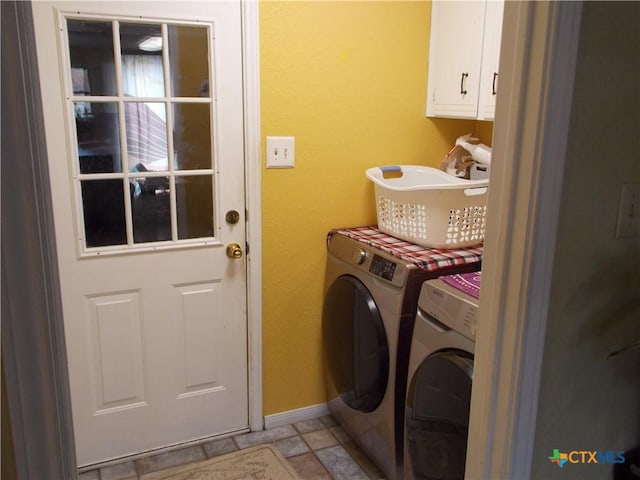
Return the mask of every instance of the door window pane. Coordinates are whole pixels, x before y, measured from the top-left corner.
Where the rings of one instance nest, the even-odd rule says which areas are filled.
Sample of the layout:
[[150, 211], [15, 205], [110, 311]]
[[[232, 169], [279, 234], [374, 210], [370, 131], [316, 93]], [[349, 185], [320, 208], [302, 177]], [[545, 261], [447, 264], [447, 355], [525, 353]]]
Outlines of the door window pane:
[[122, 245], [127, 243], [123, 186], [123, 181], [119, 179], [107, 179], [105, 180], [89, 180], [81, 182], [82, 200], [86, 243], [86, 247], [96, 247], [112, 245]]
[[212, 169], [210, 108], [209, 104], [183, 103], [177, 103], [173, 105], [174, 119], [174, 146], [176, 163], [174, 168], [183, 170], [204, 169]]
[[170, 190], [168, 177], [142, 177], [133, 179], [132, 192], [133, 235], [135, 243], [141, 243], [171, 240]]
[[168, 160], [165, 103], [126, 102], [125, 107], [125, 119], [127, 151], [130, 171], [168, 171]]
[[168, 25], [170, 76], [173, 96], [180, 97], [209, 97], [209, 74], [208, 29], [203, 27]]
[[122, 172], [121, 161], [118, 114], [117, 104], [110, 102], [74, 102], [74, 107], [80, 170], [81, 174], [100, 173], [107, 173]]
[[[214, 237], [213, 117], [213, 105], [210, 90], [210, 26], [165, 24], [142, 20], [81, 20], [76, 18], [68, 20], [71, 72], [69, 90], [73, 91], [72, 101], [77, 137], [79, 175], [87, 248]], [[115, 98], [106, 100], [98, 97], [107, 95]]]
[[111, 96], [116, 95], [116, 87], [114, 62], [113, 35], [112, 22], [105, 22], [78, 20], [67, 20], [72, 76], [73, 83], [72, 87], [74, 95]]
[[178, 234], [178, 239], [185, 239], [203, 237], [214, 237], [213, 206], [213, 180], [211, 175], [200, 175], [198, 176], [176, 177], [176, 191]]
[[162, 39], [161, 26], [157, 25], [122, 23], [120, 27], [122, 68], [123, 92], [125, 96], [146, 97], [163, 97], [165, 93], [162, 54]]

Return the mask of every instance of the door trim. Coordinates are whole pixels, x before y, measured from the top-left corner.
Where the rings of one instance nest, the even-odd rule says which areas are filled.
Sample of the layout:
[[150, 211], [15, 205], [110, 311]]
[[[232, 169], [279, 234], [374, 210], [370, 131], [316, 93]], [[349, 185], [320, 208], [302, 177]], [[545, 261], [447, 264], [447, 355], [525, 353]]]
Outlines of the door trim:
[[3, 172], [2, 179], [2, 258], [1, 262], [2, 310], [2, 375], [3, 402], [3, 430], [10, 422], [13, 457], [5, 458], [5, 444], [2, 455], [3, 469], [13, 460], [18, 478], [75, 478], [77, 472], [59, 278], [48, 164], [31, 3], [19, 1], [2, 2], [2, 70], [9, 69], [15, 73], [3, 80], [2, 97], [2, 119], [5, 126], [2, 135]]
[[247, 256], [248, 383], [249, 403], [249, 425], [252, 431], [264, 430], [262, 374], [262, 252], [261, 229], [262, 208], [261, 201], [261, 158], [259, 44], [259, 1], [242, 0], [243, 89], [245, 122], [244, 126], [245, 136], [245, 185], [247, 212], [247, 225], [246, 236], [249, 249]]
[[491, 213], [488, 221], [483, 264], [483, 283], [494, 286], [483, 296], [480, 306], [470, 424], [466, 478], [529, 478], [533, 459], [543, 355], [563, 180], [582, 13], [582, 2], [506, 2], [500, 63], [502, 88], [498, 97], [493, 147], [494, 158], [488, 209]]

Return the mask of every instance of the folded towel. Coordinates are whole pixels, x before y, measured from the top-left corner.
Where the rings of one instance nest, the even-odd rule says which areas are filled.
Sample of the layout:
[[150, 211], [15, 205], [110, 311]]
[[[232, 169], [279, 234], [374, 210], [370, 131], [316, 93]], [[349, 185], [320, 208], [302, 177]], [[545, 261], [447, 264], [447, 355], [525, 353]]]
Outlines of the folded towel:
[[474, 272], [459, 274], [444, 276], [440, 277], [443, 281], [457, 289], [479, 300], [480, 293], [481, 273], [479, 270], [478, 272]]

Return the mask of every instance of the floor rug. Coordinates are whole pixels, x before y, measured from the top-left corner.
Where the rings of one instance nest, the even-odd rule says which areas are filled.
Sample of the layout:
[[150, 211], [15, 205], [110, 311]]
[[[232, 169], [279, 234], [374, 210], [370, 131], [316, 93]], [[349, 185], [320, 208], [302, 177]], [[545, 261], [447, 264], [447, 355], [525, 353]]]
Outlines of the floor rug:
[[276, 448], [270, 445], [260, 445], [213, 458], [209, 460], [172, 468], [157, 472], [153, 472], [142, 476], [140, 480], [252, 480], [256, 479], [267, 480], [300, 480], [300, 478], [292, 467]]

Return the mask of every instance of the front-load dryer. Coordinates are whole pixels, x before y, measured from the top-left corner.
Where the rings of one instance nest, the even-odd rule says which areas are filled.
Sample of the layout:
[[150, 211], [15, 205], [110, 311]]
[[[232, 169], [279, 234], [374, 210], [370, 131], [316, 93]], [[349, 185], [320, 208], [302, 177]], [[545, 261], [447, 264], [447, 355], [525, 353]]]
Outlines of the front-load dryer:
[[436, 250], [416, 249], [414, 245], [385, 235], [370, 226], [332, 231], [329, 235], [322, 324], [328, 403], [331, 414], [390, 480], [402, 479], [404, 407], [410, 343], [418, 296], [423, 282], [443, 274], [477, 270], [481, 256], [481, 249], [466, 249], [441, 253]]
[[[411, 344], [405, 412], [404, 475], [405, 480], [445, 480], [464, 479], [472, 382], [478, 299], [454, 287], [455, 280], [464, 282], [464, 276], [456, 275], [426, 281], [421, 288]], [[475, 276], [479, 280], [478, 272]]]

